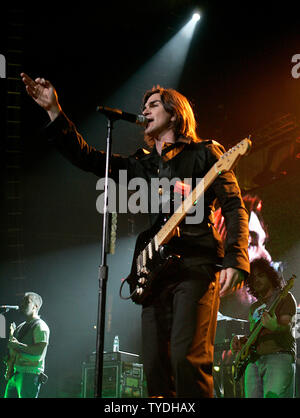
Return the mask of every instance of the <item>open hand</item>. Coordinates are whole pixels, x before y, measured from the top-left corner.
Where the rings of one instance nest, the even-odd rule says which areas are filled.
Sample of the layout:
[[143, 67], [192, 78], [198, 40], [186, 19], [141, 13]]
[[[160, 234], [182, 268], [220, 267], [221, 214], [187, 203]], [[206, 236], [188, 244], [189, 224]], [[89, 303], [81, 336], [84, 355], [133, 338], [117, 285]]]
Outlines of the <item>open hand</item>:
[[61, 110], [61, 108], [58, 101], [58, 97], [55, 89], [51, 83], [43, 78], [37, 78], [34, 80], [30, 78], [27, 74], [21, 73], [22, 80], [25, 84], [27, 93], [32, 97], [35, 102], [48, 112], [50, 119], [53, 120], [56, 118]]
[[220, 271], [220, 287], [221, 285], [220, 297], [226, 296], [234, 291], [239, 289], [243, 287], [244, 281], [244, 274], [241, 270], [229, 267]]

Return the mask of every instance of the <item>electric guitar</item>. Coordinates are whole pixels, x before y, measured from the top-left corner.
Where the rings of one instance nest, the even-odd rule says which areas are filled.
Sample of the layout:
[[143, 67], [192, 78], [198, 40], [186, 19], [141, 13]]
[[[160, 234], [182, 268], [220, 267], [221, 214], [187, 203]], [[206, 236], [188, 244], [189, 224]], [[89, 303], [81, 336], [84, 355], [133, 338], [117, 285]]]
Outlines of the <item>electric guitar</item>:
[[[138, 236], [130, 274], [122, 284], [120, 290], [120, 295], [122, 299], [131, 299], [138, 304], [142, 304], [150, 294], [155, 280], [159, 273], [163, 272], [173, 262], [177, 259], [177, 256], [168, 252], [166, 245], [176, 233], [179, 225], [194, 205], [204, 194], [207, 189], [222, 172], [232, 169], [242, 155], [247, 154], [251, 147], [251, 141], [247, 137], [221, 156], [220, 158], [211, 168], [198, 184], [175, 211], [162, 227], [153, 236], [153, 230], [145, 231]], [[126, 280], [129, 284], [131, 294], [127, 298], [121, 296], [121, 289]]]
[[[242, 349], [238, 352], [233, 364], [233, 378], [236, 383], [242, 376], [250, 360], [255, 359], [256, 354], [255, 351], [255, 343], [263, 327], [262, 323], [260, 319], [255, 325], [248, 338], [246, 343], [243, 345]], [[267, 311], [271, 315], [273, 315], [280, 301], [287, 296], [289, 290], [293, 287], [296, 276], [294, 274], [287, 282], [285, 286], [279, 292], [275, 299], [272, 303], [270, 307]]]
[[[9, 349], [9, 353], [5, 360], [4, 360], [6, 364], [5, 379], [7, 381], [11, 378], [14, 372], [14, 365], [16, 358], [17, 353], [13, 350]], [[10, 324], [9, 341], [11, 341], [13, 337], [14, 332], [16, 328], [16, 324], [14, 322]]]

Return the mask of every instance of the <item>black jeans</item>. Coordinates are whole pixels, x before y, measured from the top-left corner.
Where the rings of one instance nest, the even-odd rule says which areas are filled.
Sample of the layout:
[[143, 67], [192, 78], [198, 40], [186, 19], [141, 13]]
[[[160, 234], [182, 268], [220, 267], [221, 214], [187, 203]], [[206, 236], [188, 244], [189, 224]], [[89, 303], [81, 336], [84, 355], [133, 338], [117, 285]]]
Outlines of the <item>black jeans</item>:
[[13, 376], [12, 376], [7, 383], [4, 398], [37, 398], [39, 393], [41, 385], [39, 375], [40, 374], [15, 372]]
[[[213, 379], [212, 375], [213, 361], [213, 349], [219, 303], [219, 273], [216, 273], [212, 265], [204, 265], [188, 271], [181, 281], [158, 294], [148, 306], [143, 307], [142, 316], [143, 362], [147, 381], [148, 393], [150, 397], [160, 396], [167, 397], [213, 397]], [[183, 271], [177, 273], [182, 275]]]

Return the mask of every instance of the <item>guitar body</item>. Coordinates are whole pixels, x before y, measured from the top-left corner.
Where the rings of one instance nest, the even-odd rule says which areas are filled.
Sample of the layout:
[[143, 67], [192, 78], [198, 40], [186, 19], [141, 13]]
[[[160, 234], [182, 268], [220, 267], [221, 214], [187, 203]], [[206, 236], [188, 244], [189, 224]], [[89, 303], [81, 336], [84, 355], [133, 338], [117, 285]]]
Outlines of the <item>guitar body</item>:
[[152, 238], [155, 234], [157, 226], [141, 233], [137, 238], [132, 264], [131, 271], [126, 280], [128, 283], [130, 288], [131, 298], [136, 304], [144, 304], [152, 294], [155, 287], [155, 281], [162, 275], [164, 271], [169, 270], [171, 264], [178, 263], [179, 259], [178, 257], [170, 252], [167, 245], [160, 246], [156, 249]]
[[9, 354], [8, 359], [6, 362], [5, 380], [7, 381], [11, 378], [14, 373], [14, 365], [16, 358], [16, 353], [11, 350], [10, 350]]
[[220, 157], [203, 178], [175, 211], [170, 218], [164, 220], [164, 224], [160, 229], [156, 226], [151, 229], [140, 234], [137, 239], [131, 271], [126, 280], [129, 284], [130, 290], [130, 297], [136, 304], [144, 304], [153, 291], [152, 287], [155, 286], [156, 278], [163, 278], [163, 272], [171, 266], [169, 265], [180, 261], [180, 257], [169, 252], [167, 244], [178, 232], [180, 223], [184, 220], [186, 215], [203, 195], [208, 188], [222, 172], [232, 169], [242, 155], [247, 154], [251, 147], [251, 140], [245, 139]]
[[239, 381], [240, 379], [243, 375], [246, 369], [247, 365], [251, 362], [255, 361], [258, 357], [255, 351], [254, 347], [244, 346], [237, 356], [234, 363], [234, 368], [233, 375], [234, 381]]
[[[9, 353], [6, 359], [5, 358], [6, 367], [5, 376], [5, 380], [7, 381], [11, 378], [14, 373], [14, 364], [16, 359], [17, 353], [13, 350], [9, 349]], [[16, 327], [15, 323], [12, 323], [10, 326], [10, 331], [9, 340], [11, 340], [13, 336], [14, 330], [15, 332]]]

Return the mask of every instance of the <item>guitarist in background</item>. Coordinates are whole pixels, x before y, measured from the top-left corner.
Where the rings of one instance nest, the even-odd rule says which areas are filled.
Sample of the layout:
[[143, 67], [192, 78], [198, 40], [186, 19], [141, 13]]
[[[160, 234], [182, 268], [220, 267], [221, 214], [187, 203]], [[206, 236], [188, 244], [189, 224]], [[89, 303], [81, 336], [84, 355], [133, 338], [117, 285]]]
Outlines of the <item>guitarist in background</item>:
[[[287, 295], [278, 305], [274, 315], [272, 316], [267, 312], [268, 308], [276, 297], [279, 291], [282, 287], [282, 280], [276, 271], [264, 257], [251, 262], [251, 270], [246, 282], [249, 292], [258, 300], [251, 305], [249, 314], [250, 330], [251, 332], [257, 321], [261, 320], [263, 327], [255, 343], [255, 350], [245, 371], [245, 396], [248, 398], [266, 398], [270, 397], [287, 398], [291, 398], [295, 396], [295, 370], [296, 352], [295, 329], [296, 302], [290, 291]], [[237, 353], [247, 341], [247, 337], [235, 335], [231, 342], [231, 350]]]
[[[234, 173], [230, 170], [219, 175], [205, 194], [203, 222], [196, 224], [181, 223], [178, 234], [172, 238], [168, 244], [171, 252], [179, 256], [176, 263], [157, 276], [151, 296], [143, 302], [142, 323], [143, 361], [149, 397], [189, 397], [200, 398], [213, 396], [213, 350], [219, 301], [219, 282], [223, 294], [241, 285], [249, 271], [248, 248], [248, 217]], [[144, 137], [151, 151], [146, 153], [141, 147], [134, 155], [127, 157], [112, 155], [110, 177], [118, 182], [119, 170], [127, 170], [128, 181], [138, 177], [146, 180], [166, 178], [170, 180], [175, 178], [195, 180], [203, 178], [224, 152], [223, 146], [214, 141], [204, 141], [197, 136], [194, 113], [187, 99], [177, 91], [157, 86], [145, 93], [143, 100], [143, 115], [149, 120], [144, 132]], [[45, 130], [45, 136], [57, 149], [75, 165], [100, 177], [104, 177], [106, 154], [88, 145], [62, 110], [55, 90], [50, 82], [42, 78], [32, 79], [22, 72], [21, 76], [28, 94], [47, 112], [51, 121]], [[227, 238], [224, 249], [220, 236], [214, 227], [213, 213], [216, 201], [220, 204], [227, 226]], [[155, 226], [159, 213], [150, 213], [150, 223]], [[78, 92], [74, 90], [74, 99], [78, 100]]]
[[40, 317], [38, 313], [42, 305], [42, 300], [41, 296], [33, 292], [27, 292], [24, 296], [23, 300], [20, 306], [20, 310], [27, 320], [20, 324], [16, 329], [13, 336], [8, 343], [8, 348], [10, 352], [10, 356], [14, 362], [11, 376], [6, 376], [7, 383], [4, 398], [37, 398], [39, 393], [41, 383], [45, 383], [47, 377], [44, 373], [46, 352], [49, 341], [49, 336], [50, 332], [48, 326]]

